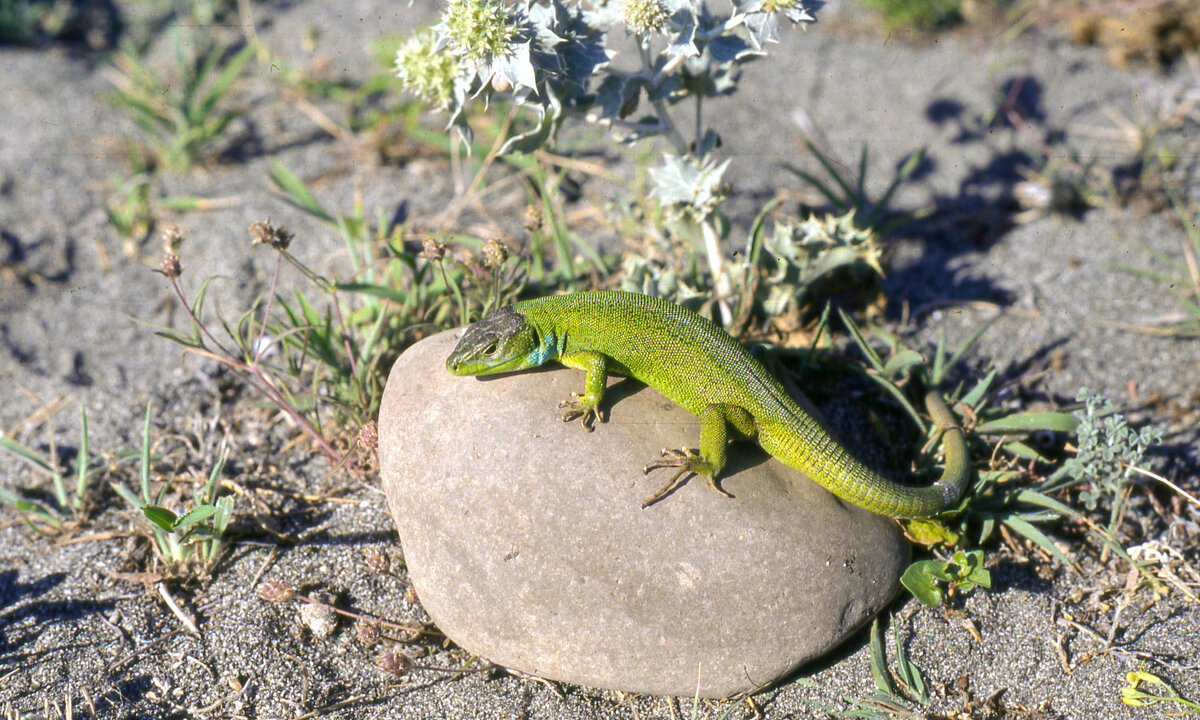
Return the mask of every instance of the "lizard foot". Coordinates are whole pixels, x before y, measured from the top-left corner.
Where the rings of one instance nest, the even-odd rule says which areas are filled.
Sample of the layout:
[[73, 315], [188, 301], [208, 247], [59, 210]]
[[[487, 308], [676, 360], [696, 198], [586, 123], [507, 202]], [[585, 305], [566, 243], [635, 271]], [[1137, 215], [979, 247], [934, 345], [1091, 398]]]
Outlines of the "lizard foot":
[[707, 475], [714, 489], [731, 498], [735, 497], [719, 486], [713, 476], [711, 464], [694, 450], [689, 448], [677, 449], [664, 448], [661, 452], [662, 457], [671, 459], [655, 461], [647, 464], [643, 469], [644, 474], [648, 474], [655, 469], [675, 467], [680, 468], [662, 488], [641, 505], [644, 509], [664, 498], [686, 483], [692, 476], [698, 474]]
[[594, 403], [589, 403], [583, 395], [572, 394], [571, 398], [559, 403], [559, 408], [568, 408], [561, 417], [563, 422], [569, 422], [581, 417], [581, 424], [590, 432], [594, 430], [593, 422], [598, 419], [602, 422], [606, 422], [596, 409]]

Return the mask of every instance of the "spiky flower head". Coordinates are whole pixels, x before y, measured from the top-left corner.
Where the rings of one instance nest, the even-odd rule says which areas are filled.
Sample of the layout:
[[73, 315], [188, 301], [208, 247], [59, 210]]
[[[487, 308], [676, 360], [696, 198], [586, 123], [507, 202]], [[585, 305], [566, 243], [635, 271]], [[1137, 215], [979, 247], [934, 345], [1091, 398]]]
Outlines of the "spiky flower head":
[[660, 0], [625, 0], [623, 7], [622, 19], [630, 31], [639, 35], [646, 35], [661, 32], [665, 29], [669, 16], [666, 8]]
[[474, 63], [485, 63], [496, 57], [508, 54], [511, 46], [519, 37], [521, 28], [515, 13], [503, 0], [449, 0], [443, 13], [441, 24], [453, 53]]
[[453, 55], [437, 48], [437, 33], [431, 28], [426, 28], [410, 38], [397, 52], [395, 67], [397, 76], [416, 96], [440, 109], [444, 109], [452, 103], [455, 79], [458, 72], [458, 63]]

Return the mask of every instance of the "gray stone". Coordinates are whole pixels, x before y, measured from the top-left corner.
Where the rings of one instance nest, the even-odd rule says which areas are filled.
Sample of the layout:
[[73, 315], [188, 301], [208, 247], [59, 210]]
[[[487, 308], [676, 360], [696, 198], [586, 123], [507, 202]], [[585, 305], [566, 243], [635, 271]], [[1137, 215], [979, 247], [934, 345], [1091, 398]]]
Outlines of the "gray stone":
[[571, 683], [643, 693], [721, 697], [756, 689], [833, 648], [878, 612], [894, 593], [910, 552], [895, 522], [847, 504], [750, 444], [735, 445], [721, 485], [737, 499], [724, 498], [699, 477], [647, 510], [640, 504], [670, 477], [664, 469], [644, 477], [641, 468], [663, 448], [696, 445], [700, 422], [654, 390], [628, 380], [613, 380], [605, 400], [611, 416], [592, 433], [559, 419], [558, 402], [582, 389], [583, 373], [561, 368], [486, 379], [450, 376], [443, 364], [461, 331], [435, 335], [414, 345], [395, 363], [386, 386], [379, 421], [382, 479], [417, 595], [436, 624], [463, 648], [507, 668]]

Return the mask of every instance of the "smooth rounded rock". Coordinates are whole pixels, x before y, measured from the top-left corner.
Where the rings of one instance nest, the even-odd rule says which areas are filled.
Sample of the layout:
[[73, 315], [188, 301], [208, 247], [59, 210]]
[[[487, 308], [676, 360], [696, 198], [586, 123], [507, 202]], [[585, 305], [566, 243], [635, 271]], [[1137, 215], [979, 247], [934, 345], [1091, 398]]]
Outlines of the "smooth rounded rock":
[[873, 616], [892, 598], [910, 555], [897, 523], [847, 504], [749, 443], [734, 445], [721, 483], [736, 499], [719, 494], [698, 477], [647, 510], [640, 505], [670, 477], [666, 469], [644, 476], [641, 468], [664, 448], [697, 444], [700, 421], [652, 389], [628, 380], [611, 381], [605, 404], [610, 418], [589, 434], [577, 423], [561, 423], [558, 402], [582, 390], [583, 373], [562, 368], [486, 379], [452, 376], [443, 365], [461, 332], [452, 330], [415, 343], [394, 365], [386, 387], [379, 418], [381, 473], [411, 578], [423, 606], [440, 628], [461, 647], [497, 664], [534, 675], [584, 685], [642, 693], [723, 697], [759, 688], [831, 649]]

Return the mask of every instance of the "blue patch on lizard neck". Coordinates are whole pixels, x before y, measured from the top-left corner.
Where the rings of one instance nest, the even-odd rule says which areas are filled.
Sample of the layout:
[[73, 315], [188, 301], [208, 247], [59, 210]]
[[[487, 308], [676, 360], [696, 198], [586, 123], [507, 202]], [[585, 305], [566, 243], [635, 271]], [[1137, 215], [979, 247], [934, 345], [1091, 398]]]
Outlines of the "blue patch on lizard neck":
[[552, 331], [544, 333], [539, 333], [540, 344], [530, 353], [530, 358], [534, 367], [544, 364], [551, 360], [556, 359], [561, 355], [562, 347], [554, 333]]

